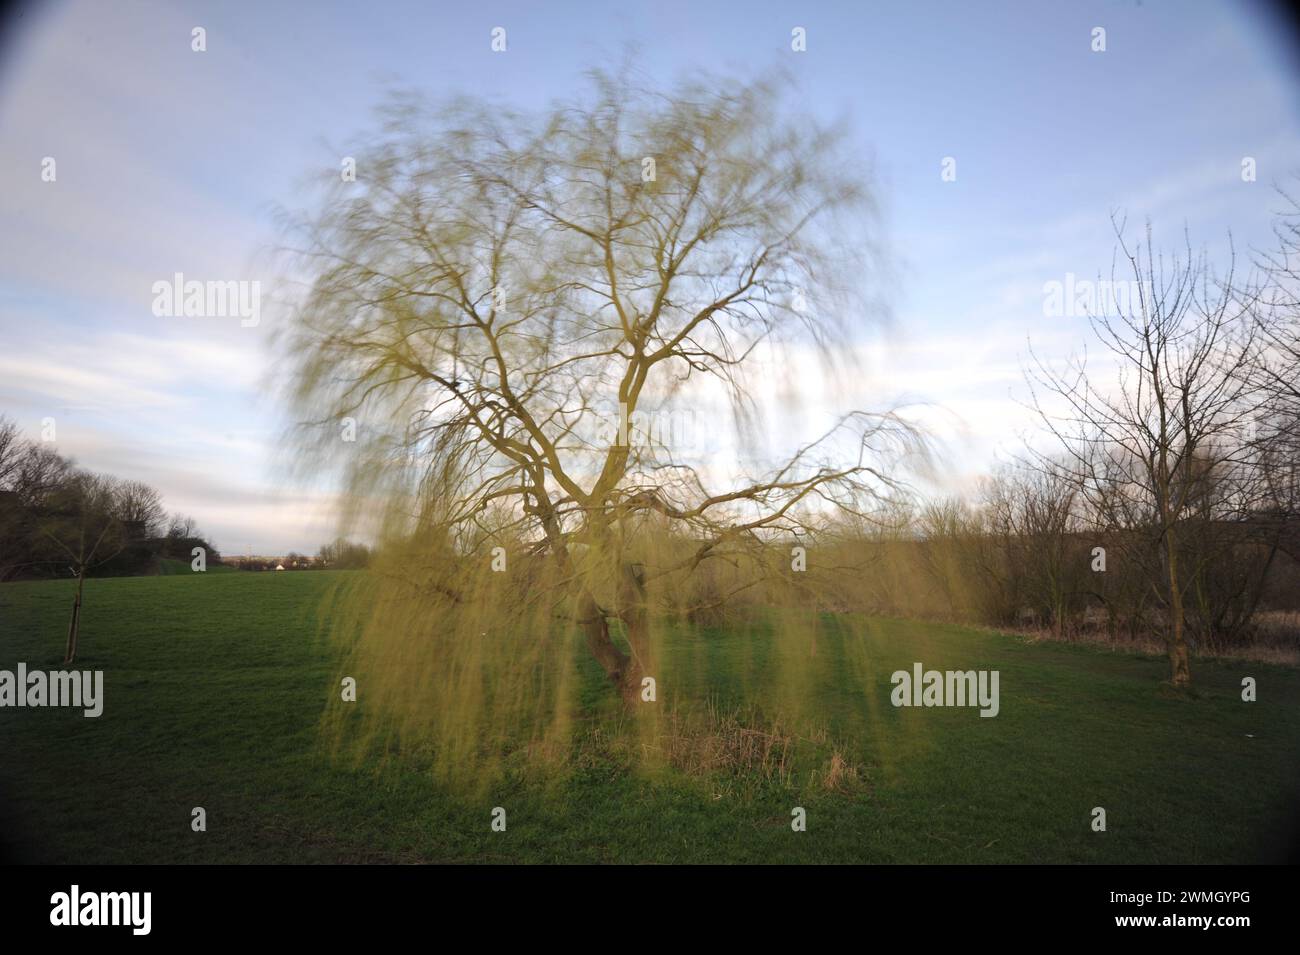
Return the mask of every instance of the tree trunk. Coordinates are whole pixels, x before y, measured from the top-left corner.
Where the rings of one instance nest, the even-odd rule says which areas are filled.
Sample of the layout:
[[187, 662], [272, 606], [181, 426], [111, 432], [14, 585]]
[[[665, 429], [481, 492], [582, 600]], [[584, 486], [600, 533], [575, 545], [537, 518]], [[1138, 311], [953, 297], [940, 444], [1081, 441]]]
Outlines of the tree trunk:
[[1169, 646], [1169, 655], [1171, 667], [1171, 682], [1178, 687], [1188, 687], [1191, 681], [1189, 654], [1187, 645], [1183, 638], [1181, 631], [1182, 627], [1178, 625], [1176, 634]]
[[640, 701], [643, 677], [653, 675], [652, 649], [649, 634], [649, 617], [645, 604], [644, 584], [635, 567], [624, 564], [619, 592], [618, 618], [625, 624], [631, 654], [624, 653], [613, 641], [606, 612], [588, 591], [580, 599], [580, 622], [586, 634], [589, 651], [600, 665], [629, 708], [634, 708]]
[[75, 660], [77, 645], [77, 639], [79, 628], [79, 616], [82, 599], [85, 573], [83, 568], [78, 577], [78, 585], [69, 626], [64, 664], [72, 664]]
[[1166, 552], [1170, 592], [1169, 611], [1171, 619], [1168, 641], [1168, 651], [1171, 667], [1171, 683], [1177, 687], [1187, 687], [1191, 681], [1189, 654], [1184, 631], [1184, 608], [1183, 595], [1179, 580], [1179, 568], [1174, 534], [1171, 527], [1166, 536]]
[[629, 668], [629, 657], [614, 644], [610, 635], [608, 621], [604, 611], [599, 605], [592, 594], [588, 591], [581, 596], [579, 607], [579, 621], [586, 634], [589, 651], [601, 666], [610, 682], [622, 690]]
[[631, 654], [623, 676], [622, 692], [625, 700], [631, 704], [639, 703], [643, 677], [654, 676], [655, 669], [649, 630], [649, 621], [643, 575], [639, 565], [624, 563], [621, 569], [619, 601], [619, 615], [626, 628]]
[[[622, 690], [629, 667], [629, 657], [620, 650], [611, 638], [606, 612], [599, 604], [589, 586], [583, 583], [577, 598], [576, 609], [576, 621], [585, 633], [589, 652], [601, 667], [612, 684]], [[562, 579], [573, 575], [574, 570], [561, 528], [544, 496], [538, 493], [539, 513]]]

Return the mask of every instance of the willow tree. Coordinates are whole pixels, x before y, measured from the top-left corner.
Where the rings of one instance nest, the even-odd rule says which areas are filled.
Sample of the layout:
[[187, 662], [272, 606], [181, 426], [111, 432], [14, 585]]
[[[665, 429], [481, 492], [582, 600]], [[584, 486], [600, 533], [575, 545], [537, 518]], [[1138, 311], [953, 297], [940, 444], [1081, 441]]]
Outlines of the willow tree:
[[[651, 589], [668, 596], [688, 592], [691, 576], [712, 560], [747, 568], [719, 598], [781, 574], [769, 555], [776, 544], [813, 531], [837, 514], [861, 519], [897, 486], [888, 462], [916, 445], [913, 433], [893, 413], [836, 412], [811, 440], [790, 443], [780, 458], [760, 463], [761, 407], [789, 361], [814, 369], [840, 368], [871, 299], [859, 293], [874, 256], [867, 241], [872, 209], [861, 157], [849, 154], [842, 135], [788, 109], [779, 83], [691, 82], [666, 91], [648, 91], [599, 73], [580, 100], [528, 115], [470, 98], [435, 105], [417, 95], [399, 95], [382, 110], [379, 130], [355, 158], [356, 181], [336, 175], [319, 206], [290, 225], [308, 285], [283, 351], [296, 370], [294, 402], [319, 451], [344, 470], [357, 507], [380, 507], [391, 541], [403, 541], [410, 562], [426, 561], [413, 606], [464, 619], [462, 646], [491, 631], [487, 616], [541, 604], [571, 625], [613, 685], [632, 702], [653, 666]], [[698, 408], [726, 463], [645, 433], [650, 416]], [[491, 591], [490, 555], [508, 552], [515, 591]], [[523, 666], [546, 638], [521, 619], [515, 645]], [[465, 693], [503, 693], [501, 682]]]

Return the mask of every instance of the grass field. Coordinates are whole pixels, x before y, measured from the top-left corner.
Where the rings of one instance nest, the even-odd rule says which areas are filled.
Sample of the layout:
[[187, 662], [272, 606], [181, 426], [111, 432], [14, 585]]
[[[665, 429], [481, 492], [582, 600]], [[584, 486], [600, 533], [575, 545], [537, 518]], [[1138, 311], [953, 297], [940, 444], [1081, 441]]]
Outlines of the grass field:
[[[193, 576], [194, 572], [189, 561], [167, 558], [158, 558], [158, 574], [164, 576]], [[212, 564], [207, 567], [205, 573], [236, 573], [236, 568], [223, 564]]]
[[[1257, 664], [1197, 661], [1194, 692], [1180, 695], [1164, 684], [1165, 661], [913, 621], [873, 621], [867, 639], [882, 677], [865, 693], [837, 677], [833, 650], [819, 676], [820, 700], [833, 730], [868, 726], [848, 737], [846, 755], [866, 776], [851, 793], [791, 792], [777, 785], [738, 789], [670, 774], [647, 777], [587, 760], [550, 787], [513, 779], [481, 798], [450, 795], [418, 769], [345, 765], [330, 758], [321, 740], [321, 714], [338, 702], [336, 650], [319, 633], [316, 604], [338, 572], [169, 576], [88, 581], [77, 668], [105, 670], [105, 713], [93, 720], [72, 709], [0, 709], [0, 840], [17, 860], [92, 863], [416, 861], [479, 862], [1039, 862], [1198, 863], [1274, 861], [1287, 849], [1300, 795], [1300, 671]], [[73, 584], [63, 581], [0, 585], [0, 668], [58, 669]], [[949, 668], [992, 668], [1001, 672], [1001, 714], [982, 720], [973, 709], [893, 709], [887, 674], [917, 661]], [[758, 651], [723, 633], [683, 634], [700, 666], [678, 676], [726, 702], [745, 702], [729, 662]], [[1239, 683], [1246, 674], [1258, 679], [1259, 702], [1242, 703]], [[791, 832], [791, 806], [807, 808], [808, 831]], [[602, 696], [595, 668], [578, 663], [594, 700]], [[490, 831], [492, 807], [507, 807], [507, 832]], [[207, 832], [191, 832], [191, 807], [207, 809]], [[1089, 829], [1093, 806], [1107, 809], [1107, 832]], [[827, 645], [833, 647], [837, 629], [827, 620]]]

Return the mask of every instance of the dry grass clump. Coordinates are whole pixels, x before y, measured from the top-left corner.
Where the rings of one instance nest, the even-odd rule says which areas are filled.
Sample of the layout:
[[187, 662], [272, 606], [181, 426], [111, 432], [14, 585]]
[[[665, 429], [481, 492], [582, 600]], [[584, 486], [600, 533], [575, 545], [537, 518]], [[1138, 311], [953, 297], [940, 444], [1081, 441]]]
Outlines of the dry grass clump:
[[[1249, 640], [1235, 644], [1206, 646], [1193, 638], [1189, 642], [1193, 657], [1231, 659], [1293, 666], [1300, 665], [1300, 613], [1280, 611], [1265, 611], [1258, 614], [1249, 633]], [[1022, 627], [977, 628], [990, 632], [1015, 632], [1035, 641], [1055, 641], [1085, 644], [1124, 653], [1138, 652], [1158, 656], [1167, 653], [1167, 647], [1158, 633], [1147, 633], [1114, 635], [1102, 629], [1075, 628], [1060, 634], [1050, 628]]]
[[643, 745], [647, 757], [687, 776], [713, 782], [745, 785], [773, 785], [791, 789], [804, 786], [845, 793], [861, 787], [865, 775], [831, 744], [824, 730], [805, 735], [795, 733], [779, 719], [767, 719], [758, 710], [724, 709], [712, 701], [699, 714], [671, 711], [664, 716], [659, 732]]

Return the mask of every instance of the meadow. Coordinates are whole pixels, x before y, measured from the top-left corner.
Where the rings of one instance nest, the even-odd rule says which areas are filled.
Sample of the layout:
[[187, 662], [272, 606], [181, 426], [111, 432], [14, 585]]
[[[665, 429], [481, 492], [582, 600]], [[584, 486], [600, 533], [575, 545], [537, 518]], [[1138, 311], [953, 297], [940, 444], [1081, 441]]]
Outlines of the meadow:
[[[761, 780], [630, 768], [600, 744], [613, 717], [598, 667], [575, 657], [583, 693], [574, 754], [556, 780], [509, 773], [485, 792], [471, 795], [443, 787], [413, 759], [350, 761], [336, 756], [322, 732], [323, 719], [338, 702], [339, 647], [327, 637], [321, 599], [350, 573], [324, 572], [186, 574], [87, 581], [77, 668], [105, 671], [104, 715], [90, 720], [74, 709], [0, 709], [0, 847], [15, 861], [70, 863], [470, 862], [1197, 863], [1280, 861], [1291, 843], [1300, 787], [1300, 671], [1287, 667], [1198, 658], [1190, 692], [1168, 686], [1166, 659], [919, 621], [872, 619], [865, 630], [872, 676], [865, 687], [838, 666], [836, 617], [823, 619], [814, 684], [830, 738], [858, 777], [853, 785], [828, 789], [793, 778]], [[49, 581], [0, 585], [0, 668], [59, 669], [73, 582]], [[757, 687], [735, 675], [780, 649], [780, 626], [761, 640], [720, 629], [680, 630], [689, 667], [669, 676], [675, 685], [725, 711], [749, 705]], [[890, 672], [917, 662], [1001, 672], [1001, 707], [992, 720], [969, 708], [918, 709], [890, 707]], [[1244, 676], [1258, 680], [1258, 702], [1240, 699]], [[1107, 831], [1093, 832], [1091, 811], [1099, 805], [1107, 812]], [[206, 809], [207, 831], [191, 831], [191, 809]], [[492, 809], [507, 808], [507, 831], [491, 830]], [[806, 809], [807, 831], [790, 826], [793, 806]]]

